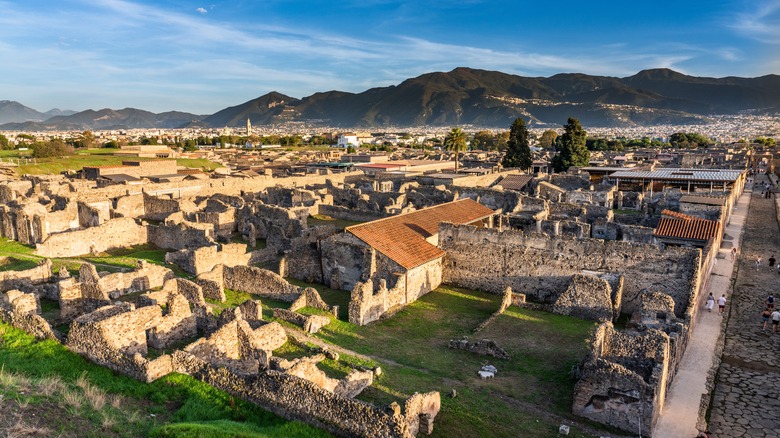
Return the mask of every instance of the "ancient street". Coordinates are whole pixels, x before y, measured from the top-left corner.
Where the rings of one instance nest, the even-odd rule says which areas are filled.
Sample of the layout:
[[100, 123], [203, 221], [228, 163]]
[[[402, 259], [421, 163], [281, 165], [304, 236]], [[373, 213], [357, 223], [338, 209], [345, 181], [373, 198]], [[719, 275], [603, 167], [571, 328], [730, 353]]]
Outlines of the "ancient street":
[[[767, 181], [766, 175], [756, 177], [756, 187], [752, 196], [740, 256], [738, 260], [736, 280], [728, 309], [724, 351], [712, 401], [709, 428], [714, 437], [776, 437], [780, 428], [780, 401], [777, 384], [780, 377], [780, 333], [772, 334], [768, 326], [766, 334], [761, 331], [761, 312], [770, 293], [776, 295], [780, 270], [767, 267], [767, 260], [772, 256], [778, 257], [780, 247], [776, 203], [776, 199], [761, 198], [759, 186]], [[756, 259], [760, 256], [763, 260], [761, 266], [756, 267]]]

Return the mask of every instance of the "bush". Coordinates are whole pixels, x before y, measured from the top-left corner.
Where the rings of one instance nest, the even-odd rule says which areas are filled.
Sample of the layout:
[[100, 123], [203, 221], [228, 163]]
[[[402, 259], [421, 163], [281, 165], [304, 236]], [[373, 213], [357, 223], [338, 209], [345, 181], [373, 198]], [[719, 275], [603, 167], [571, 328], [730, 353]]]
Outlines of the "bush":
[[33, 153], [33, 157], [38, 158], [63, 157], [72, 155], [74, 152], [73, 146], [68, 145], [60, 140], [55, 139], [45, 142], [37, 142], [32, 145]]

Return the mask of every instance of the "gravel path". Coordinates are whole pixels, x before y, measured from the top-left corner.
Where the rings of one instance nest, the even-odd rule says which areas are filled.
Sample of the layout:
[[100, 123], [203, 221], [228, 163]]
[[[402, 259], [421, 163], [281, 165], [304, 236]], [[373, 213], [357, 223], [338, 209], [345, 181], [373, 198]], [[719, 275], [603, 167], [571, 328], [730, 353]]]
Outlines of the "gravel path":
[[[762, 332], [760, 314], [765, 306], [766, 297], [771, 293], [778, 297], [779, 271], [766, 265], [770, 255], [780, 259], [780, 237], [775, 199], [764, 199], [757, 188], [751, 200], [739, 262], [739, 268], [729, 309], [722, 363], [718, 372], [711, 408], [709, 427], [713, 438], [738, 437], [780, 437], [780, 333]], [[768, 181], [766, 175], [757, 175], [756, 188]], [[756, 268], [756, 259], [760, 256], [763, 260], [761, 266]]]

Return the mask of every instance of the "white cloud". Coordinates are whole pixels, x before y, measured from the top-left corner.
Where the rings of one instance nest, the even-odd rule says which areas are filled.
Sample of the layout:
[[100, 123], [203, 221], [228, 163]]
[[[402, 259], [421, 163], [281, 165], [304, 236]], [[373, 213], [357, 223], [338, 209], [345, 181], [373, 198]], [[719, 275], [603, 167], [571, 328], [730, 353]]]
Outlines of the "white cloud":
[[780, 45], [780, 0], [769, 0], [767, 1], [760, 1], [750, 10], [737, 13], [727, 25], [742, 35], [767, 44]]
[[201, 7], [200, 7], [196, 9], [196, 11], [202, 14], [206, 14], [208, 12], [205, 8]]

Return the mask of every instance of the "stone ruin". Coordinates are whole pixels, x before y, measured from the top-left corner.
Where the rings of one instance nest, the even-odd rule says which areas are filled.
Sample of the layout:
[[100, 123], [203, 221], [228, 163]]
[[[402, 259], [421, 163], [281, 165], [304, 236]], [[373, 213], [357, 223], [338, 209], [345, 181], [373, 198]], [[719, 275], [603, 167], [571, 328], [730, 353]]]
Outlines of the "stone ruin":
[[[354, 400], [357, 395], [373, 382], [374, 371], [354, 369], [341, 379], [330, 378], [316, 366], [326, 355], [316, 354], [292, 360], [274, 357], [273, 352], [289, 341], [286, 329], [278, 323], [263, 321], [261, 301], [250, 300], [233, 309], [224, 310], [219, 318], [214, 319], [200, 284], [181, 278], [168, 278], [168, 271], [140, 262], [136, 270], [128, 273], [99, 275], [93, 265], [83, 264], [77, 282], [64, 269], [58, 279], [51, 276], [49, 285], [40, 284], [30, 293], [13, 290], [0, 294], [0, 319], [42, 338], [55, 339], [92, 361], [139, 380], [150, 382], [173, 372], [189, 374], [231, 394], [257, 404], [287, 418], [301, 420], [342, 436], [385, 437], [411, 437], [432, 431], [434, 419], [440, 408], [440, 393], [414, 394], [400, 406], [394, 403], [384, 408]], [[330, 319], [324, 316], [309, 319], [295, 312], [302, 307], [328, 308], [314, 289], [290, 286], [280, 289], [283, 279], [270, 272], [246, 267], [231, 268], [220, 265], [224, 283], [256, 291], [261, 287], [277, 288], [270, 294], [277, 297], [283, 294], [292, 307], [284, 312], [292, 318], [303, 317], [309, 320], [303, 324], [308, 331]], [[63, 316], [72, 321], [66, 336], [52, 328], [52, 322], [42, 317], [39, 300], [61, 286], [66, 292], [52, 294], [58, 299]], [[134, 303], [113, 300], [145, 285], [158, 286], [162, 280], [162, 288], [142, 294]], [[256, 283], [257, 278], [267, 278], [264, 282]]]
[[598, 327], [591, 339], [591, 352], [575, 369], [575, 375], [578, 379], [574, 391], [573, 413], [577, 415], [633, 433], [650, 436], [663, 406], [667, 388], [671, 380], [669, 373], [671, 366], [669, 337], [663, 332], [653, 329], [648, 329], [642, 332], [617, 332], [609, 321]]

